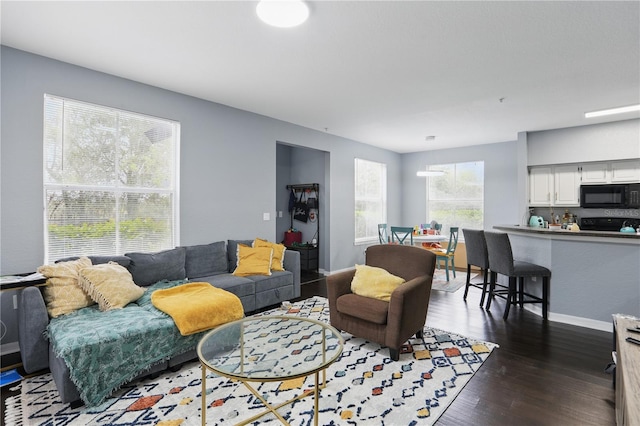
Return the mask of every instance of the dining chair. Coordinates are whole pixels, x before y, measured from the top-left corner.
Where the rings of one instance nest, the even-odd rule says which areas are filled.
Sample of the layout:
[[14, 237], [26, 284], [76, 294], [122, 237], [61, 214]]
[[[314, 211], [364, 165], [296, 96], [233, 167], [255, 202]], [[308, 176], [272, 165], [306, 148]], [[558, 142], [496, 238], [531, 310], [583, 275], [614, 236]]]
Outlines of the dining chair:
[[449, 272], [450, 268], [455, 279], [456, 275], [454, 261], [455, 251], [457, 246], [459, 233], [459, 227], [450, 227], [450, 232], [449, 241], [448, 245], [446, 249], [432, 249], [426, 248], [436, 254], [436, 262], [440, 270], [441, 262], [444, 262], [447, 282], [450, 280]]
[[[514, 260], [512, 249], [508, 234], [495, 232], [485, 232], [489, 262], [490, 278], [489, 298], [485, 309], [489, 310], [494, 296], [505, 297], [506, 303], [503, 319], [507, 320], [511, 305], [518, 305], [522, 308], [525, 303], [541, 303], [543, 316], [546, 321], [548, 317], [549, 289], [551, 272], [548, 268], [527, 262]], [[524, 291], [524, 277], [542, 277], [542, 297]], [[495, 291], [497, 274], [507, 276], [509, 280], [506, 296]]]
[[[391, 234], [391, 242], [394, 243], [397, 241], [397, 244], [406, 245], [406, 244], [413, 245], [413, 227], [406, 227], [390, 226]], [[409, 239], [409, 242], [406, 242], [407, 238]]]
[[[483, 230], [462, 229], [466, 251], [467, 265], [467, 275], [463, 300], [467, 300], [468, 291], [470, 287], [478, 288], [482, 290], [482, 294], [480, 302], [481, 308], [484, 304], [486, 295], [489, 289], [488, 287], [489, 263], [486, 241]], [[476, 283], [471, 282], [471, 266], [476, 266], [480, 268], [483, 276], [483, 283], [476, 282]]]
[[387, 224], [385, 223], [383, 224], [378, 224], [378, 232], [379, 240], [380, 244], [388, 244], [389, 242], [389, 237], [388, 233]]

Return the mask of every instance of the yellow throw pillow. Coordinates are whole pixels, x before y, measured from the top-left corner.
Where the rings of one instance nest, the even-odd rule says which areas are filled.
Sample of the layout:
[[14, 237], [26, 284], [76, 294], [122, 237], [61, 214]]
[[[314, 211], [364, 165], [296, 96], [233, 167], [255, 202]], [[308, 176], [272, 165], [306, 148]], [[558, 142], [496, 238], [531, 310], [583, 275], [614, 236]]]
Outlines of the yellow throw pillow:
[[239, 276], [264, 275], [271, 275], [271, 266], [273, 251], [273, 249], [269, 247], [250, 247], [242, 244], [238, 244], [237, 251], [237, 266], [232, 275]]
[[283, 244], [273, 243], [262, 239], [256, 238], [253, 243], [253, 247], [269, 247], [273, 249], [273, 255], [271, 265], [271, 271], [284, 271], [284, 253], [286, 248]]
[[98, 304], [101, 311], [107, 311], [113, 309], [120, 309], [141, 297], [144, 293], [144, 289], [136, 285], [133, 280], [131, 273], [125, 268], [115, 262], [108, 262], [110, 263], [95, 265], [81, 269], [79, 273], [79, 284], [91, 297]]
[[374, 298], [385, 301], [389, 301], [392, 292], [400, 285], [406, 281], [402, 278], [391, 274], [382, 268], [355, 264], [356, 271], [354, 277], [351, 283], [351, 291], [356, 294], [366, 297]]
[[76, 310], [95, 304], [91, 298], [80, 286], [78, 282], [79, 274], [80, 269], [91, 266], [93, 262], [87, 257], [82, 257], [77, 260], [48, 265], [44, 265], [38, 268], [38, 272], [44, 275], [47, 279], [47, 284], [44, 290], [44, 296], [48, 313], [53, 318], [76, 311]]

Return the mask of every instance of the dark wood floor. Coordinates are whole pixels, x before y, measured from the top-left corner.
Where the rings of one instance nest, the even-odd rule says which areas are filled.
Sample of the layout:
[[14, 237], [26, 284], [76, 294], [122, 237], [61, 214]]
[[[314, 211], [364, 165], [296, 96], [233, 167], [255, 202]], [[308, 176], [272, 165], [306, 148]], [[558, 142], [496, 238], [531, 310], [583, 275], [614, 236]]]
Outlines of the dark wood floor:
[[[613, 337], [610, 333], [543, 320], [531, 312], [512, 307], [508, 321], [502, 320], [503, 300], [497, 298], [490, 313], [478, 307], [480, 291], [472, 288], [466, 303], [462, 300], [463, 290], [453, 293], [432, 291], [426, 325], [474, 338], [500, 344], [439, 420], [437, 425], [581, 425], [615, 425], [613, 378], [603, 370], [610, 361]], [[307, 283], [302, 285], [302, 299], [317, 295], [326, 297], [326, 283], [324, 279], [306, 276]], [[2, 424], [4, 424], [4, 400], [8, 394], [6, 386], [2, 391]]]
[[[454, 293], [432, 291], [427, 320], [428, 326], [495, 343], [499, 345], [439, 420], [437, 425], [581, 425], [615, 425], [614, 392], [611, 375], [605, 373], [604, 369], [610, 361], [613, 342], [613, 334], [544, 320], [532, 313], [518, 308], [512, 308], [507, 322], [502, 319], [504, 301], [496, 298], [489, 312], [479, 307], [480, 290], [471, 288], [466, 302], [462, 301], [464, 289]], [[302, 285], [302, 298], [318, 295], [326, 297], [326, 282], [321, 280]]]

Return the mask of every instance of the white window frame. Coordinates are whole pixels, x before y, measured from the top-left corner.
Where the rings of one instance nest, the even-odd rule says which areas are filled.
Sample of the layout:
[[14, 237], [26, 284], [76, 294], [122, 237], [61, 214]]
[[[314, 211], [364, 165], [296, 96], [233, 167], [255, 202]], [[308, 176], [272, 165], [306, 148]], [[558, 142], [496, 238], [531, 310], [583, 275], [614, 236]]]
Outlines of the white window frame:
[[[427, 170], [434, 171], [445, 171], [444, 176], [430, 176], [426, 178], [426, 204], [425, 215], [427, 223], [433, 220], [443, 225], [442, 234], [448, 235], [450, 231], [450, 227], [455, 226], [459, 227], [460, 229], [465, 228], [484, 229], [485, 208], [484, 201], [485, 180], [484, 167], [484, 161], [466, 161], [468, 162], [451, 163], [427, 166]], [[455, 194], [450, 198], [433, 200], [430, 194], [431, 186], [436, 184], [438, 179], [450, 179], [453, 171], [454, 189], [459, 185], [458, 181], [459, 177], [458, 170], [463, 168], [470, 164], [482, 164], [482, 193], [481, 199], [460, 197]], [[431, 208], [433, 205], [434, 201], [447, 201], [453, 203], [480, 203], [481, 207], [482, 223], [465, 223], [464, 221], [455, 219], [450, 223], [445, 223], [448, 221], [437, 217], [433, 214]], [[463, 240], [462, 233], [459, 240]]]
[[[57, 259], [50, 258], [49, 220], [47, 206], [47, 193], [53, 191], [73, 191], [98, 192], [112, 194], [118, 206], [119, 196], [126, 193], [147, 194], [156, 194], [170, 197], [171, 201], [170, 210], [171, 219], [170, 242], [165, 244], [159, 244], [158, 250], [170, 249], [179, 245], [180, 237], [180, 194], [179, 190], [180, 186], [180, 123], [176, 121], [80, 101], [53, 95], [45, 94], [44, 99], [43, 147], [44, 151], [43, 160], [43, 208], [45, 259], [45, 263], [51, 263]], [[119, 179], [115, 179], [113, 184], [98, 183], [90, 184], [85, 183], [79, 184], [65, 182], [63, 178], [61, 182], [50, 182], [47, 178], [48, 147], [47, 122], [47, 102], [52, 100], [88, 108], [107, 113], [116, 114], [118, 126], [120, 126], [120, 115], [125, 115], [129, 118], [138, 117], [142, 120], [149, 120], [161, 122], [171, 129], [173, 135], [173, 146], [171, 152], [173, 159], [172, 165], [173, 171], [168, 182], [161, 186], [156, 187], [125, 185], [121, 185]], [[115, 218], [116, 223], [115, 250], [109, 253], [88, 253], [78, 250], [74, 251], [73, 247], [65, 251], [65, 256], [96, 255], [123, 255], [125, 251], [135, 251], [123, 249], [119, 241], [119, 213], [116, 207]], [[64, 124], [61, 125], [60, 145], [64, 147]], [[114, 166], [117, 176], [119, 164], [115, 155]], [[116, 153], [120, 138], [115, 137]], [[116, 134], [120, 133], [118, 128]]]
[[[386, 223], [387, 219], [387, 164], [358, 158], [354, 158], [354, 245], [367, 244], [378, 241], [378, 232], [377, 225], [380, 223]], [[359, 225], [359, 216], [358, 206], [359, 202], [379, 203], [380, 207], [380, 215], [376, 217], [371, 217], [365, 218], [365, 235], [358, 235]], [[369, 187], [369, 191], [359, 190], [359, 184], [367, 185], [371, 183], [371, 180], [359, 175], [359, 171], [365, 168], [379, 167], [379, 172], [378, 181], [380, 185], [373, 192]], [[369, 193], [362, 195], [364, 191]]]

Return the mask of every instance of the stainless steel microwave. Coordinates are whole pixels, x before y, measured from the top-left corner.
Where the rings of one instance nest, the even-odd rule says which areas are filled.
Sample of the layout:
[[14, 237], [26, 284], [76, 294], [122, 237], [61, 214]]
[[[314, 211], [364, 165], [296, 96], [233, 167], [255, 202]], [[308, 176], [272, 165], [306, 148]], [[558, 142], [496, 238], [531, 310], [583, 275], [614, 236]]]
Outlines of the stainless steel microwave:
[[606, 185], [581, 185], [580, 190], [580, 206], [584, 208], [640, 208], [640, 184], [608, 184]]

